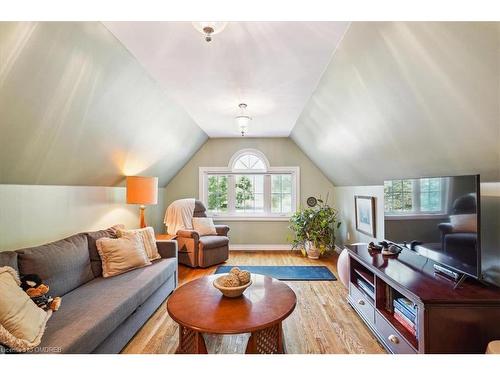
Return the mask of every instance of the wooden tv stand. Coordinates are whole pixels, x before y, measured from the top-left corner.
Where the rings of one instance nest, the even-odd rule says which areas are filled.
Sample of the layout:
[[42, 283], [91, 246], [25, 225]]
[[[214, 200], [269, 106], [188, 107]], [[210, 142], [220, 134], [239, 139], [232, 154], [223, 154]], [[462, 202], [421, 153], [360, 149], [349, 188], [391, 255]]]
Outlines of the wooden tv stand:
[[[434, 273], [432, 261], [407, 249], [403, 250], [397, 257], [386, 257], [377, 252], [369, 252], [367, 245], [348, 245], [350, 279], [348, 301], [388, 351], [392, 353], [484, 353], [489, 342], [500, 338], [500, 288], [483, 284], [469, 278], [458, 289], [453, 289], [454, 282]], [[404, 296], [417, 305], [416, 336], [412, 333], [393, 316], [393, 296]], [[363, 291], [358, 280], [362, 280], [373, 287], [373, 295]]]

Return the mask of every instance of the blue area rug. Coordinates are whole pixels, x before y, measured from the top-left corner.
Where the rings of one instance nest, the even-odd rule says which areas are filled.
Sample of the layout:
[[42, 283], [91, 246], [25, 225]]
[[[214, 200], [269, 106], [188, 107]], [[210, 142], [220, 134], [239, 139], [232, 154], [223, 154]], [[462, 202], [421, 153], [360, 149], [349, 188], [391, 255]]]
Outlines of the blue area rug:
[[333, 273], [325, 266], [219, 266], [216, 270], [215, 274], [228, 273], [233, 267], [237, 267], [242, 270], [246, 270], [251, 273], [267, 275], [280, 280], [299, 281], [333, 281], [337, 280]]

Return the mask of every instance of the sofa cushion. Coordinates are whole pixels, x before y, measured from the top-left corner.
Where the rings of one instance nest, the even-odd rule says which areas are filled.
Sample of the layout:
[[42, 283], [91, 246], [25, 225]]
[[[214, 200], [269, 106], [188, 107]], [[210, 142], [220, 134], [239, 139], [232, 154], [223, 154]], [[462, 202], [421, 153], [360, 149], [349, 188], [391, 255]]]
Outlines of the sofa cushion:
[[31, 299], [20, 286], [20, 282], [16, 271], [10, 267], [0, 267], [0, 343], [1, 343], [16, 351], [24, 352], [35, 347], [39, 344], [45, 329], [46, 323], [52, 313], [52, 310], [46, 311], [39, 308]]
[[139, 235], [144, 246], [144, 248], [148, 257], [150, 261], [156, 260], [161, 258], [156, 243], [155, 235], [153, 227], [147, 227], [143, 228], [130, 230], [118, 229], [116, 233], [117, 237], [121, 237], [124, 235], [132, 233], [133, 234], [135, 233]]
[[201, 245], [202, 245], [204, 249], [209, 249], [216, 248], [228, 245], [229, 241], [228, 237], [222, 236], [202, 236], [204, 237], [200, 237], [199, 241]]
[[112, 238], [117, 238], [116, 233], [117, 229], [124, 229], [124, 225], [120, 224], [109, 228], [108, 229], [85, 233], [86, 237], [87, 235], [89, 254], [92, 271], [95, 277], [98, 277], [102, 275], [102, 262], [97, 250], [96, 241], [101, 238], [105, 237]]
[[53, 296], [61, 296], [82, 285], [88, 282], [94, 278], [90, 264], [87, 237], [81, 233], [61, 240], [47, 244], [35, 247], [17, 250], [18, 258], [19, 272], [24, 275], [29, 274], [38, 274], [43, 281], [50, 287], [50, 294]]
[[452, 231], [459, 233], [477, 233], [477, 214], [460, 214], [458, 215], [450, 215], [450, 222], [452, 226]]
[[201, 236], [217, 235], [217, 232], [212, 218], [202, 217], [194, 217], [192, 220], [193, 226], [193, 230], [197, 232], [201, 238]]
[[0, 251], [0, 267], [7, 266], [13, 268], [17, 273], [18, 271], [18, 255], [16, 252], [10, 251]]
[[115, 239], [111, 238], [102, 238], [96, 241], [97, 246], [102, 262], [103, 277], [107, 278], [121, 274], [134, 269], [150, 265], [151, 263], [144, 248], [142, 238], [139, 233], [129, 232], [131, 233], [124, 234], [120, 237]]
[[151, 266], [134, 270], [111, 278], [97, 278], [65, 295], [59, 310], [53, 314], [47, 325], [46, 331], [40, 346], [60, 348], [62, 353], [90, 353], [122, 323], [162, 285], [173, 275], [177, 268], [176, 258], [156, 260]]

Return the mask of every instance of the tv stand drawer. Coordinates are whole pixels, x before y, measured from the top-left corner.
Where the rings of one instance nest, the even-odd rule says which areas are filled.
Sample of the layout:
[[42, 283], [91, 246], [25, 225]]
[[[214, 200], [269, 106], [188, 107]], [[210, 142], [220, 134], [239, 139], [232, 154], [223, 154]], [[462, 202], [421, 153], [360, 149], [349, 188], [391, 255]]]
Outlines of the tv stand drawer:
[[355, 285], [351, 283], [349, 290], [349, 298], [351, 303], [355, 308], [363, 317], [368, 322], [374, 326], [375, 320], [375, 309], [368, 297], [367, 297], [360, 291], [359, 291]]
[[387, 322], [387, 321], [380, 313], [376, 312], [375, 317], [375, 324], [376, 330], [386, 347], [388, 347], [392, 353], [397, 354], [416, 354], [417, 351], [412, 347], [394, 327]]

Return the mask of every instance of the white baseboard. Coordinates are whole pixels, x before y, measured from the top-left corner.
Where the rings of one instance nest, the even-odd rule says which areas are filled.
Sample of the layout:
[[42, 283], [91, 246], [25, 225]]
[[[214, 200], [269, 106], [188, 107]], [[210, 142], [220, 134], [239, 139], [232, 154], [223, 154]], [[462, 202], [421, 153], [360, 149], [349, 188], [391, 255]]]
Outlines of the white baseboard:
[[[292, 246], [289, 244], [229, 244], [229, 250], [232, 251], [277, 251], [292, 250]], [[335, 250], [339, 255], [343, 249], [336, 245], [335, 246]]]
[[229, 250], [232, 251], [275, 251], [292, 250], [291, 245], [289, 244], [229, 244]]

